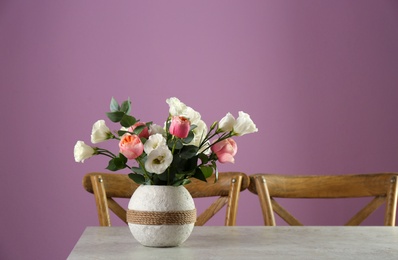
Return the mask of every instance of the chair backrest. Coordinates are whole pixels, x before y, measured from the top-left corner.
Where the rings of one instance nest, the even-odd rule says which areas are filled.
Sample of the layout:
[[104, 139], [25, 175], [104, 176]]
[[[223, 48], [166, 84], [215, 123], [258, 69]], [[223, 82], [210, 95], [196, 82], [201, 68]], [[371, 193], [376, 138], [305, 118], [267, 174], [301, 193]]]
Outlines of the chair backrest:
[[[236, 217], [240, 192], [246, 189], [249, 184], [249, 178], [246, 174], [239, 172], [220, 172], [218, 181], [214, 182], [215, 176], [208, 178], [206, 182], [195, 179], [191, 179], [192, 182], [184, 186], [191, 194], [193, 198], [216, 197], [218, 198], [204, 211], [198, 216], [195, 225], [202, 226], [227, 204], [225, 222], [225, 226], [234, 226], [236, 223]], [[126, 210], [118, 203], [113, 198], [123, 198], [130, 199], [134, 192], [139, 186], [125, 174], [121, 174], [94, 172], [85, 175], [83, 179], [83, 186], [88, 192], [93, 193], [95, 198], [100, 226], [111, 226], [109, 209], [122, 220], [126, 223]]]
[[250, 176], [250, 184], [248, 188], [250, 192], [257, 194], [259, 198], [265, 225], [270, 226], [275, 226], [274, 212], [280, 216], [288, 225], [304, 225], [282, 207], [274, 198], [349, 198], [374, 197], [373, 200], [362, 209], [348, 221], [345, 225], [355, 226], [360, 224], [372, 213], [378, 208], [385, 203], [386, 205], [384, 221], [384, 226], [395, 226], [397, 201], [397, 179], [398, 173], [377, 173], [375, 174], [366, 174], [332, 175], [327, 176], [317, 175], [302, 175], [256, 174]]

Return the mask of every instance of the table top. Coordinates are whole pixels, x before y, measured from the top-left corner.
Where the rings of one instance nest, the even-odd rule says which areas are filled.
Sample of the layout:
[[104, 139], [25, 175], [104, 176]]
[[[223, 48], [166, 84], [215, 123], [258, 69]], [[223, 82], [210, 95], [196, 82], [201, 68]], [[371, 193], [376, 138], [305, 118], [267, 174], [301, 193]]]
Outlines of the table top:
[[293, 227], [279, 226], [275, 227], [255, 226], [236, 226], [232, 227], [218, 226], [209, 226], [195, 227], [190, 237], [181, 246], [170, 248], [153, 248], [143, 246], [136, 241], [130, 232], [129, 227], [87, 227], [67, 259], [143, 259], [147, 260], [154, 259], [253, 259], [370, 259], [398, 259], [398, 227], [338, 227], [333, 226], [325, 227]]

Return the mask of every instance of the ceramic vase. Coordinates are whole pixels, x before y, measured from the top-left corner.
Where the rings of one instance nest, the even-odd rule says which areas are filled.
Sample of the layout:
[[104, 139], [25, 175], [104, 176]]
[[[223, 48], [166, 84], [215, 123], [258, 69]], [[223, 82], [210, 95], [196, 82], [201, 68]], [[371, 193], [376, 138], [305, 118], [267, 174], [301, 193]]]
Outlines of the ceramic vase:
[[194, 202], [192, 197], [188, 191], [184, 186], [170, 186], [140, 185], [132, 196], [128, 204], [127, 219], [128, 225], [132, 234], [136, 240], [144, 246], [153, 247], [174, 247], [182, 244], [190, 235], [193, 229], [196, 218], [196, 211]]

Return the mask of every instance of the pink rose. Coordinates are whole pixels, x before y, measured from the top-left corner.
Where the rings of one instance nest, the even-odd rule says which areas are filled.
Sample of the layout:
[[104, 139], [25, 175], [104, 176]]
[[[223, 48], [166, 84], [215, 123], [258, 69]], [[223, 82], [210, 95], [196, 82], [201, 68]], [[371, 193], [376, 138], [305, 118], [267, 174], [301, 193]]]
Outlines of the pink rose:
[[141, 132], [138, 136], [141, 137], [148, 139], [149, 138], [149, 134], [148, 127], [144, 124], [146, 123], [141, 122], [137, 122], [127, 130], [130, 132], [133, 132], [135, 128], [139, 127], [137, 126], [141, 126], [145, 125], [145, 126]]
[[234, 163], [234, 157], [237, 152], [237, 145], [235, 141], [231, 138], [229, 138], [214, 144], [211, 148], [212, 152], [216, 154], [219, 162], [224, 163], [229, 162]]
[[143, 143], [141, 141], [139, 136], [126, 133], [122, 136], [120, 141], [119, 143], [120, 153], [122, 153], [126, 158], [130, 159], [134, 159], [138, 157], [143, 153], [144, 147]]
[[174, 116], [172, 119], [172, 121], [169, 130], [171, 134], [177, 137], [182, 138], [186, 138], [188, 135], [190, 128], [190, 121], [186, 118], [182, 116]]

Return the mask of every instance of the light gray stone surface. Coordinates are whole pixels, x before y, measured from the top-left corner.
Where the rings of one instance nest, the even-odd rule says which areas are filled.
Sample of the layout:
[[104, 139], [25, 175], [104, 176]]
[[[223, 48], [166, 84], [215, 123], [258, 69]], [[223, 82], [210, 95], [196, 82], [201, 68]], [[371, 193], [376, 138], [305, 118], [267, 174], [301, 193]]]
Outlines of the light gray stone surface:
[[68, 259], [143, 259], [147, 260], [154, 259], [204, 259], [208, 260], [215, 259], [314, 259], [377, 259], [398, 259], [398, 227], [291, 227], [237, 226], [233, 227], [215, 226], [205, 226], [203, 227], [195, 227], [191, 235], [186, 242], [178, 247], [170, 248], [156, 248], [144, 247], [135, 240], [131, 234], [128, 227], [88, 227], [83, 233], [70, 255]]

